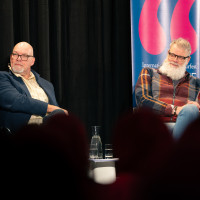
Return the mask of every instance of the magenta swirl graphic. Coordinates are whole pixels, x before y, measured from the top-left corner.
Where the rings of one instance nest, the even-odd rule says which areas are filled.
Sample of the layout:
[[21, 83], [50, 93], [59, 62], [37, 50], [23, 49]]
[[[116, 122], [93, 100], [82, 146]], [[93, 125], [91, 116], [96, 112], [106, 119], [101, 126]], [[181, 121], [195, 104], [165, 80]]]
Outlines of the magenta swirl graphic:
[[[162, 0], [146, 0], [143, 5], [140, 16], [139, 23], [139, 35], [141, 43], [143, 47], [148, 53], [153, 55], [157, 55], [161, 53], [165, 50], [166, 46], [166, 40], [167, 42], [166, 34], [158, 19], [157, 13]], [[169, 29], [170, 29], [170, 35], [172, 40], [182, 37], [186, 39], [190, 42], [192, 49], [191, 55], [197, 50], [198, 46], [198, 39], [197, 34], [190, 22], [189, 16], [191, 8], [195, 0], [178, 0], [174, 8]]]
[[191, 54], [193, 54], [197, 49], [197, 42], [198, 38], [196, 33], [190, 22], [189, 17], [190, 10], [195, 0], [179, 0], [176, 5], [174, 9], [171, 21], [170, 31], [171, 37], [172, 40], [178, 38], [178, 37], [182, 37], [186, 39], [190, 42], [192, 50]]
[[161, 2], [161, 0], [146, 0], [143, 6], [140, 17], [139, 24], [139, 35], [143, 48], [149, 53], [155, 55], [162, 53], [162, 52], [165, 48], [166, 44], [166, 35], [158, 20], [157, 14], [159, 6]]

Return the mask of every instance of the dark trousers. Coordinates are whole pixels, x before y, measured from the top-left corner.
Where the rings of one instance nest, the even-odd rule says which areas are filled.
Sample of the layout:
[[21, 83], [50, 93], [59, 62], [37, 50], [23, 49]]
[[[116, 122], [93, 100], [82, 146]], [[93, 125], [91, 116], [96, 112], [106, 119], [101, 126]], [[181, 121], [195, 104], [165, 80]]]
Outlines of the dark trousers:
[[46, 123], [47, 120], [51, 118], [51, 117], [56, 115], [57, 114], [65, 114], [65, 112], [61, 109], [57, 109], [55, 110], [49, 114], [47, 116], [43, 117], [43, 123]]

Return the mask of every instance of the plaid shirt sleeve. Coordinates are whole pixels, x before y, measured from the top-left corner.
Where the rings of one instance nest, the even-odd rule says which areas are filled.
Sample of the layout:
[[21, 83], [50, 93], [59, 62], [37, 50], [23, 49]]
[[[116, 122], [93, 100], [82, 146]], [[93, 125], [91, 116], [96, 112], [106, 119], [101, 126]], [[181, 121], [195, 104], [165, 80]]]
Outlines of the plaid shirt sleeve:
[[198, 88], [198, 93], [196, 99], [196, 100], [199, 104], [200, 106], [200, 79], [198, 77], [197, 82], [197, 86], [199, 89]]
[[171, 105], [161, 101], [152, 97], [152, 79], [153, 69], [149, 68], [143, 68], [140, 74], [135, 87], [135, 93], [136, 103], [138, 107], [142, 106], [146, 106], [150, 107], [154, 110], [160, 114], [164, 116], [171, 116], [172, 110], [172, 109]]

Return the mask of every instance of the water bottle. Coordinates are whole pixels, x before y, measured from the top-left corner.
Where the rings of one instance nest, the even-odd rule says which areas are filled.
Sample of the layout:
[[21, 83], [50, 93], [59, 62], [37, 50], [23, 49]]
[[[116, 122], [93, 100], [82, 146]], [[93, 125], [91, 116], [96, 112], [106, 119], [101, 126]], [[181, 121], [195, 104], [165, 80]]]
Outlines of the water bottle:
[[[92, 126], [92, 136], [90, 146], [93, 148], [91, 149], [90, 150], [90, 158], [93, 159], [102, 159], [103, 157], [102, 144], [100, 134], [100, 128], [102, 127], [98, 126]], [[94, 148], [95, 146], [95, 150]]]

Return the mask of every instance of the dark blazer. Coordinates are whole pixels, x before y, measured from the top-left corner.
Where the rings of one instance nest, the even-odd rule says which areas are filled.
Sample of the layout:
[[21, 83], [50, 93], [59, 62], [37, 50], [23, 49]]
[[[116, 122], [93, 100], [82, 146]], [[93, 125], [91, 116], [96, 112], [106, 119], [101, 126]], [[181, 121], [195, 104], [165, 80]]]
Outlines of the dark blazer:
[[[4, 71], [0, 71], [0, 127], [4, 127], [8, 128], [14, 132], [24, 125], [27, 124], [32, 114], [44, 117], [47, 111], [48, 103], [38, 100], [32, 98], [25, 84], [21, 78], [16, 76], [10, 71], [8, 72]], [[53, 105], [58, 106], [56, 99], [53, 85], [48, 81], [42, 78], [41, 78], [39, 74], [32, 70], [32, 71], [35, 76], [37, 81], [40, 86], [46, 93], [49, 99], [49, 104]]]

